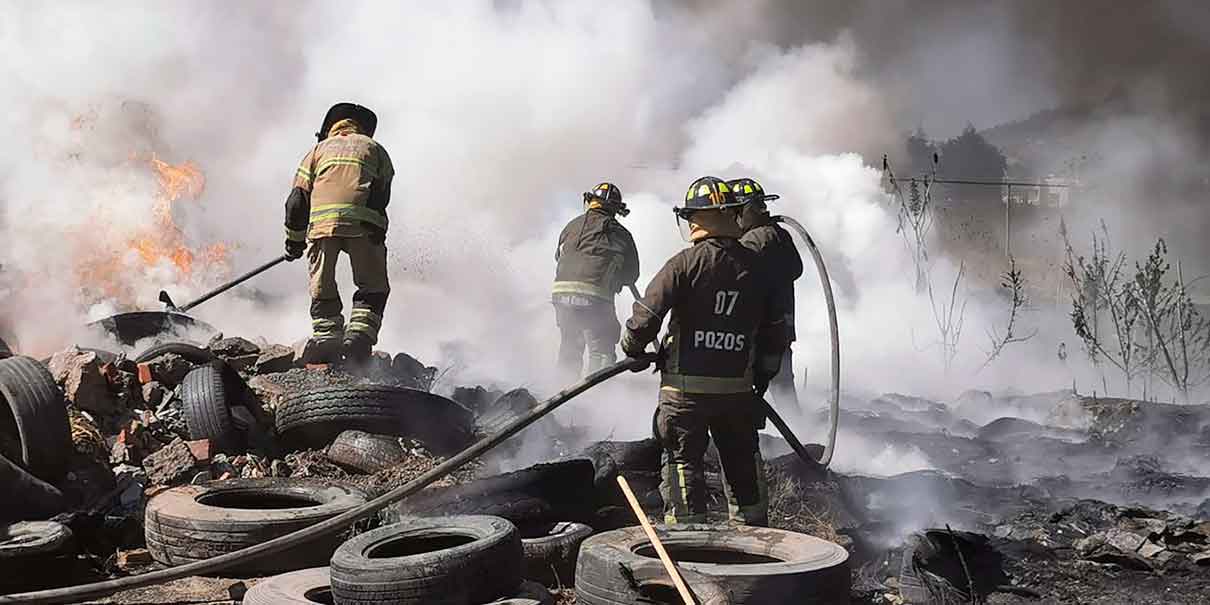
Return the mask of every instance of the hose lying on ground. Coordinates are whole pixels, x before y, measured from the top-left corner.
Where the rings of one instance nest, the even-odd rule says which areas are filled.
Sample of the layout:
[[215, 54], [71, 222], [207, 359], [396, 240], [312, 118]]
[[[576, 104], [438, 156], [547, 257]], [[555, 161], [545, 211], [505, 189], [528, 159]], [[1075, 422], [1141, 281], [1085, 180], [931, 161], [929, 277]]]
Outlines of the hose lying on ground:
[[139, 575], [77, 586], [0, 596], [0, 604], [17, 603], [71, 603], [108, 596], [120, 591], [162, 583], [190, 576], [210, 574], [252, 559], [280, 552], [311, 539], [337, 532], [422, 489], [481, 455], [581, 393], [625, 371], [644, 369], [656, 360], [652, 353], [637, 359], [628, 358], [593, 373], [535, 407], [526, 415], [511, 422], [495, 434], [486, 437], [417, 478], [373, 500], [340, 515], [289, 534], [244, 549], [201, 561]]
[[[831, 345], [831, 356], [830, 429], [826, 446], [819, 462], [825, 469], [830, 463], [834, 451], [839, 420], [840, 368], [839, 335], [836, 308], [829, 277], [821, 253], [811, 237], [800, 223], [790, 217], [782, 216], [774, 216], [774, 221], [783, 223], [796, 231], [803, 240], [814, 260], [824, 293], [829, 318]], [[783, 435], [789, 442], [790, 435]]]

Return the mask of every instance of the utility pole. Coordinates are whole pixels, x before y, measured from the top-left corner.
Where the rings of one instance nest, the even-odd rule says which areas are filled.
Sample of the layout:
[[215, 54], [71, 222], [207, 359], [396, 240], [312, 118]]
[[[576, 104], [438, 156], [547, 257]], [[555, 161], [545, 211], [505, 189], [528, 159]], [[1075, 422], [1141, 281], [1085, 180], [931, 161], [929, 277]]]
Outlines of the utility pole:
[[1005, 200], [1005, 257], [1011, 257], [1011, 247], [1010, 243], [1011, 233], [1011, 213], [1012, 193], [1011, 195], [1012, 186], [1010, 182], [1007, 186], [1007, 192]]

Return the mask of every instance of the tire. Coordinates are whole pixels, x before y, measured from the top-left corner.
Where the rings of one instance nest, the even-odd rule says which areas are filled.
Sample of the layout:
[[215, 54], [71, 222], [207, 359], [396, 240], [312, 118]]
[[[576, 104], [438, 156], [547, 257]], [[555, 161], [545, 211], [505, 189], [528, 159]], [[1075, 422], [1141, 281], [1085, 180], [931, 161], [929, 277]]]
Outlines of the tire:
[[514, 594], [520, 586], [522, 553], [519, 535], [514, 525], [501, 518], [485, 516], [451, 516], [435, 519], [412, 519], [366, 532], [342, 544], [331, 559], [331, 581], [336, 603], [342, 605], [368, 605], [387, 604], [410, 605], [464, 605], [468, 603], [488, 603], [502, 595]]
[[[851, 582], [847, 551], [838, 545], [808, 535], [768, 528], [739, 526], [674, 525], [656, 527], [665, 548], [680, 567], [711, 578], [726, 589], [736, 603], [810, 603], [824, 605], [849, 604]], [[585, 541], [581, 548], [577, 570], [577, 593], [583, 585], [587, 591], [618, 586], [621, 568], [629, 568], [640, 562], [659, 562], [642, 528], [633, 527], [598, 534]]]
[[[582, 572], [578, 574], [575, 589], [577, 605], [631, 605], [637, 603], [681, 603], [680, 598], [673, 583], [660, 561], [639, 561], [607, 574]], [[726, 589], [714, 579], [677, 566], [683, 580], [701, 605], [730, 605], [734, 602]], [[768, 603], [790, 602], [774, 600]]]
[[182, 381], [179, 391], [186, 423], [191, 439], [209, 439], [215, 451], [231, 454], [242, 453], [246, 443], [245, 434], [236, 427], [231, 416], [229, 389], [231, 378], [224, 364], [217, 362], [193, 368]]
[[15, 356], [0, 361], [0, 393], [7, 402], [21, 449], [21, 460], [16, 460], [36, 476], [47, 481], [55, 481], [62, 477], [67, 468], [68, 456], [73, 449], [71, 440], [64, 394], [44, 365], [29, 357]]
[[427, 489], [403, 501], [393, 509], [394, 518], [439, 516], [448, 514], [467, 515], [489, 515], [502, 517], [515, 524], [537, 524], [569, 521], [588, 522], [593, 514], [593, 467], [589, 460], [578, 459], [532, 466], [522, 470], [477, 480], [464, 484]]
[[143, 363], [165, 354], [174, 354], [194, 364], [198, 365], [210, 363], [216, 359], [215, 355], [210, 350], [187, 343], [181, 342], [169, 342], [151, 346], [139, 354], [135, 359], [136, 363]]
[[462, 450], [474, 441], [473, 417], [470, 411], [458, 403], [438, 395], [415, 389], [385, 385], [354, 385], [320, 388], [286, 397], [277, 408], [276, 420], [278, 432], [288, 441], [305, 447], [320, 448], [327, 446], [342, 431], [351, 429], [411, 438], [421, 441], [430, 451], [443, 456]]
[[402, 461], [406, 455], [396, 438], [392, 436], [376, 435], [360, 431], [343, 431], [328, 448], [326, 457], [341, 467], [365, 474], [372, 474], [395, 465]]
[[[338, 515], [366, 502], [368, 497], [359, 489], [335, 483], [301, 479], [269, 478], [263, 479], [238, 479], [172, 488], [153, 497], [145, 507], [145, 537], [148, 550], [156, 561], [169, 566], [184, 564], [231, 552], [284, 535]], [[329, 536], [303, 544], [277, 556], [255, 559], [239, 567], [238, 572], [251, 575], [264, 575], [320, 566], [326, 563], [341, 541], [340, 536]]]
[[332, 604], [329, 567], [318, 567], [286, 573], [259, 581], [245, 593], [242, 601], [243, 605], [300, 605], [323, 603]]
[[576, 561], [581, 543], [593, 533], [593, 529], [585, 524], [571, 522], [561, 522], [528, 527], [520, 529], [525, 568], [524, 575], [526, 579], [539, 582], [545, 586], [556, 588], [574, 586], [574, 577]]
[[66, 510], [67, 502], [60, 490], [34, 476], [5, 457], [0, 456], [0, 486], [4, 487], [6, 494], [3, 505], [0, 505], [0, 521], [27, 521], [48, 519]]
[[0, 359], [5, 359], [13, 356], [14, 352], [3, 338], [0, 338]]
[[515, 595], [488, 603], [487, 605], [554, 605], [555, 601], [554, 597], [546, 587], [539, 583], [531, 581], [523, 580], [520, 588]]
[[69, 528], [57, 522], [43, 521], [34, 521], [30, 522], [19, 522], [0, 528], [0, 560], [39, 556], [54, 556], [63, 552], [72, 539], [72, 533]]

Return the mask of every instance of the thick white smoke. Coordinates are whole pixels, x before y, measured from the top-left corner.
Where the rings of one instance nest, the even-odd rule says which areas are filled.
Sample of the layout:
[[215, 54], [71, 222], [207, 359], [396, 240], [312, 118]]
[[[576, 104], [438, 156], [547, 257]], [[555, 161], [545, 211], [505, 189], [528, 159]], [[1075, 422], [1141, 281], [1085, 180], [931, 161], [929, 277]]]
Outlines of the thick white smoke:
[[[890, 98], [861, 70], [863, 50], [851, 37], [780, 47], [736, 33], [734, 21], [668, 9], [638, 0], [605, 4], [591, 2], [408, 4], [259, 3], [248, 7], [81, 3], [17, 4], [0, 24], [0, 50], [7, 56], [0, 123], [11, 138], [0, 150], [0, 195], [6, 286], [12, 289], [1, 318], [36, 355], [70, 343], [75, 327], [112, 307], [84, 305], [70, 275], [89, 254], [120, 252], [127, 234], [150, 226], [157, 177], [131, 155], [153, 153], [171, 163], [194, 161], [207, 176], [204, 195], [174, 205], [175, 218], [192, 244], [230, 243], [230, 270], [239, 273], [281, 253], [283, 201], [295, 168], [329, 104], [346, 99], [366, 104], [381, 117], [377, 134], [398, 169], [390, 212], [392, 291], [380, 345], [446, 368], [445, 384], [492, 382], [549, 392], [560, 385], [551, 369], [558, 338], [549, 298], [556, 235], [580, 209], [580, 193], [603, 179], [619, 184], [633, 213], [623, 221], [635, 234], [642, 257], [642, 285], [682, 243], [669, 210], [692, 179], [707, 173], [727, 178], [754, 176], [783, 198], [772, 209], [803, 221], [823, 249], [838, 285], [846, 388], [867, 393], [894, 390], [947, 398], [966, 388], [1013, 385], [1029, 374], [1031, 391], [1065, 386], [1071, 377], [1038, 351], [1053, 351], [1051, 340], [1023, 347], [976, 377], [985, 330], [1001, 320], [997, 306], [969, 305], [959, 359], [948, 373], [942, 366], [930, 302], [915, 291], [911, 255], [897, 232], [892, 201], [881, 191], [878, 171], [851, 151], [897, 145], [902, 100]], [[302, 263], [292, 263], [197, 309], [195, 315], [229, 333], [289, 343], [308, 335], [306, 276]], [[565, 416], [604, 435], [634, 437], [645, 433], [656, 394], [651, 375], [633, 375], [571, 407]], [[814, 388], [826, 387], [827, 331], [817, 280], [809, 261], [798, 287], [799, 363]], [[176, 284], [176, 273], [129, 260], [120, 270], [135, 289], [135, 306], [158, 308], [154, 293], [167, 287], [180, 303], [217, 282], [217, 276]], [[939, 257], [933, 267], [940, 290], [957, 268]], [[620, 320], [629, 316], [629, 295], [618, 296]], [[765, 19], [751, 19], [742, 31], [758, 30]], [[112, 232], [100, 251], [90, 239]], [[347, 301], [352, 289], [346, 270], [342, 284]]]

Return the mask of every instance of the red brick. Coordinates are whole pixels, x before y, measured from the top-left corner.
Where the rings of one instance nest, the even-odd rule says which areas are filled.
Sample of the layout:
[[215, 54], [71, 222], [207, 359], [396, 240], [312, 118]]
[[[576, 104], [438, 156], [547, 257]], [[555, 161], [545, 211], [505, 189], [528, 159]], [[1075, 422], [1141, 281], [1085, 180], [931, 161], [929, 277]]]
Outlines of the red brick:
[[149, 363], [140, 363], [137, 365], [138, 371], [138, 377], [140, 384], [147, 384], [154, 381], [153, 374]]
[[209, 461], [211, 457], [211, 442], [207, 439], [190, 441], [185, 442], [196, 460], [204, 463]]

